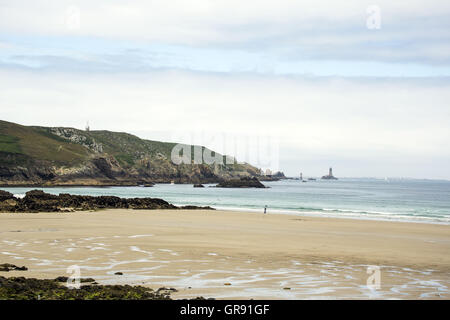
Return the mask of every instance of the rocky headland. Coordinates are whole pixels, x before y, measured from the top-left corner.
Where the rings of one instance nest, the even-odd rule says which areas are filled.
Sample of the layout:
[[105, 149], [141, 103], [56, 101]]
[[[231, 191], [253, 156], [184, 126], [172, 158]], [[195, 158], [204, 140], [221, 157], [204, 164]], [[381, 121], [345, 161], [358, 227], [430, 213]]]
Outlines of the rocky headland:
[[203, 154], [213, 154], [216, 159], [223, 159], [222, 163], [203, 164], [191, 163], [174, 164], [171, 159], [171, 154], [176, 144], [142, 139], [128, 133], [99, 130], [84, 131], [73, 128], [24, 126], [0, 120], [0, 186], [123, 186], [150, 186], [155, 183], [186, 183], [190, 184], [213, 183], [242, 176], [257, 177], [263, 175], [260, 169], [245, 163], [240, 163], [228, 156], [219, 154], [202, 146], [187, 146], [201, 148]]

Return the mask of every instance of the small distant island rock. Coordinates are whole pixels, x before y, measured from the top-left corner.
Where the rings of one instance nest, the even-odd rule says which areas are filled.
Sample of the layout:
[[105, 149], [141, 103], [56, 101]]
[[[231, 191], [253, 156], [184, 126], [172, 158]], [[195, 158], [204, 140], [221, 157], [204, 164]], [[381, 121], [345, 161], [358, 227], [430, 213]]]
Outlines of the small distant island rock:
[[287, 179], [283, 172], [279, 171], [272, 173], [270, 171], [263, 174], [258, 177], [260, 181], [277, 181], [285, 179]]
[[154, 184], [152, 183], [147, 183], [142, 185], [144, 187], [154, 187]]
[[268, 188], [260, 182], [256, 177], [242, 177], [239, 179], [232, 179], [223, 181], [219, 183], [216, 187], [221, 188]]
[[333, 168], [329, 168], [329, 174], [324, 176], [323, 175], [321, 179], [326, 180], [338, 180], [337, 178], [333, 176], [332, 169]]

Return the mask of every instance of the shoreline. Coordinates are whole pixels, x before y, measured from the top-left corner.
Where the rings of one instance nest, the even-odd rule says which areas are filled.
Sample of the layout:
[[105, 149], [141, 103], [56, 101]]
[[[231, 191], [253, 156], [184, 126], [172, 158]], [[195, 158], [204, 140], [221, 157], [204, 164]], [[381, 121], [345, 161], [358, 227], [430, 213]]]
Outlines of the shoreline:
[[[211, 188], [193, 189], [191, 184], [177, 184], [172, 186], [168, 184], [160, 183], [154, 184], [153, 189], [137, 186], [66, 186], [38, 187], [52, 194], [65, 193], [96, 196], [115, 196], [123, 198], [144, 197], [151, 197], [165, 199], [178, 206], [192, 205], [197, 206], [204, 206], [209, 205], [218, 210], [241, 212], [262, 212], [266, 204], [269, 214], [286, 214], [307, 217], [321, 217], [345, 219], [355, 219], [367, 221], [395, 221], [413, 223], [422, 223], [444, 225], [450, 225], [450, 218], [449, 211], [445, 209], [448, 204], [448, 200], [439, 200], [434, 206], [431, 202], [429, 206], [421, 205], [420, 201], [412, 199], [410, 194], [406, 196], [411, 198], [404, 205], [396, 206], [396, 198], [383, 197], [383, 186], [374, 188], [381, 193], [380, 201], [387, 201], [385, 205], [379, 205], [378, 200], [367, 203], [360, 201], [346, 203], [344, 197], [343, 202], [328, 201], [323, 196], [316, 201], [310, 201], [310, 193], [316, 189], [315, 184], [311, 184], [312, 189], [306, 186], [308, 191], [302, 195], [302, 188], [299, 189], [295, 183], [277, 181], [268, 185], [273, 187], [280, 186], [280, 190], [289, 190], [294, 187], [294, 193], [288, 195], [287, 202], [277, 201], [277, 189], [273, 192], [257, 190], [253, 191], [246, 189], [241, 192], [248, 194], [248, 203], [242, 200], [239, 190], [229, 189], [222, 191], [211, 190]], [[31, 187], [11, 187], [4, 189], [13, 193], [18, 197], [23, 197], [25, 192], [34, 188]], [[330, 187], [334, 190], [333, 183], [319, 183], [321, 189], [325, 188], [325, 194]], [[362, 180], [366, 196], [372, 192], [372, 183], [366, 186]], [[430, 201], [433, 188], [425, 190], [425, 201]], [[437, 190], [439, 197], [445, 197], [444, 190], [440, 186]], [[336, 192], [338, 198], [344, 194], [339, 190], [347, 187], [339, 187]], [[426, 187], [421, 185], [416, 191], [413, 187], [411, 192], [417, 192]], [[298, 201], [294, 199], [295, 193], [299, 193], [300, 197]], [[206, 188], [215, 184], [205, 184]], [[395, 186], [390, 189], [395, 190], [399, 188]], [[190, 195], [184, 198], [183, 194]], [[352, 183], [349, 188], [354, 188]], [[264, 198], [267, 192], [267, 200]], [[304, 187], [304, 183], [299, 185]]]
[[[65, 275], [67, 266], [77, 263], [81, 268], [83, 277], [92, 277], [100, 284], [125, 284], [151, 286], [170, 286], [179, 290], [172, 298], [204, 297], [245, 299], [254, 298], [274, 299], [341, 298], [345, 299], [400, 298], [450, 298], [450, 226], [443, 225], [397, 222], [369, 221], [320, 217], [301, 217], [283, 214], [269, 214], [213, 210], [142, 210], [109, 209], [92, 212], [48, 213], [0, 213], [0, 258], [2, 263], [19, 263], [28, 267], [28, 271], [13, 271], [0, 275], [51, 278]], [[378, 291], [365, 289], [368, 266], [379, 266], [382, 273], [382, 290]], [[116, 276], [114, 272], [123, 272], [124, 276]]]
[[[267, 214], [276, 214], [305, 217], [318, 218], [345, 219], [368, 221], [394, 222], [409, 223], [445, 225], [450, 225], [450, 222], [442, 221], [426, 221], [427, 217], [421, 217], [416, 220], [408, 219], [406, 215], [404, 219], [396, 219], [393, 217], [392, 219], [379, 217], [374, 214], [370, 216], [361, 216], [340, 214], [324, 213], [327, 212], [319, 209], [315, 212], [312, 208], [311, 211], [299, 211], [284, 209], [273, 208], [268, 208]], [[223, 211], [258, 213], [263, 213], [263, 209], [257, 209], [241, 207], [211, 207], [216, 210]], [[180, 206], [183, 204], [177, 203], [174, 205]], [[331, 209], [330, 211], [339, 211]]]
[[[278, 208], [274, 207], [268, 207], [268, 214], [284, 214], [293, 216], [312, 217], [319, 217], [337, 219], [352, 219], [366, 221], [404, 222], [409, 223], [418, 223], [442, 225], [450, 225], [450, 221], [449, 218], [438, 217], [415, 216], [411, 216], [379, 211], [375, 212], [354, 209], [310, 208], [303, 208], [303, 210]], [[239, 212], [262, 213], [265, 208], [256, 208], [229, 206], [222, 206], [211, 206], [212, 209], [226, 211]], [[201, 208], [205, 206], [205, 204], [199, 203], [186, 203], [173, 201], [172, 204], [179, 207], [188, 206], [193, 206]], [[119, 188], [124, 186], [102, 186], [86, 187], [72, 186], [67, 189], [74, 188]], [[25, 196], [25, 194], [19, 193], [14, 193], [14, 196], [21, 199]], [[114, 196], [126, 199], [131, 199], [135, 197], [126, 197]], [[61, 188], [55, 186], [53, 187], [39, 187], [43, 189], [48, 188]], [[146, 188], [148, 187], [136, 186], [128, 186], [131, 187]], [[11, 191], [15, 188], [7, 188], [7, 190]], [[151, 197], [157, 199], [160, 197]], [[29, 187], [20, 187], [23, 188], [31, 188]], [[137, 197], [141, 198], [145, 197]]]

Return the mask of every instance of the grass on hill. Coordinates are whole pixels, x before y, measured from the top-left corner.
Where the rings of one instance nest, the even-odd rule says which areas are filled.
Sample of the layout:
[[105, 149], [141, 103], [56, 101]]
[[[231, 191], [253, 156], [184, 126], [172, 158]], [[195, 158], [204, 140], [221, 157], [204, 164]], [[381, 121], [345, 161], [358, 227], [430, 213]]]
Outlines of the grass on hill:
[[[158, 163], [162, 167], [171, 165], [171, 152], [176, 143], [164, 142], [141, 139], [134, 135], [122, 132], [114, 132], [102, 130], [96, 131], [87, 131], [70, 128], [57, 128], [66, 130], [70, 134], [65, 138], [52, 133], [53, 128], [30, 126], [25, 126], [0, 120], [0, 158], [3, 164], [11, 165], [17, 165], [32, 159], [49, 161], [56, 164], [67, 166], [75, 165], [84, 161], [95, 154], [94, 144], [101, 145], [103, 152], [115, 157], [123, 167], [135, 167], [140, 159], [151, 158], [154, 163]], [[244, 173], [257, 170], [248, 164], [225, 164], [225, 156], [216, 154], [223, 157], [224, 165], [217, 166], [220, 171]], [[73, 142], [68, 139], [75, 134], [79, 142]], [[192, 160], [194, 156], [193, 148], [191, 149]], [[211, 151], [202, 146], [202, 150]]]
[[84, 160], [88, 155], [87, 149], [80, 145], [67, 141], [56, 136], [49, 134], [42, 129], [37, 127], [28, 127], [3, 121], [0, 121], [0, 152], [7, 154], [22, 154], [34, 159], [47, 160], [62, 163], [75, 163]]
[[13, 153], [19, 154], [22, 153], [21, 147], [20, 147], [18, 138], [11, 136], [0, 134], [0, 152]]

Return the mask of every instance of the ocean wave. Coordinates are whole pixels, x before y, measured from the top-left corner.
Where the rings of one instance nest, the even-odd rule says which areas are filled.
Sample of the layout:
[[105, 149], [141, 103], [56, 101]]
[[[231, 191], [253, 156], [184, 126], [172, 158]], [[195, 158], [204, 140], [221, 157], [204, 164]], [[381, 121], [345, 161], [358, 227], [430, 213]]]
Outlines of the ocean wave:
[[[367, 220], [389, 221], [408, 222], [421, 223], [444, 224], [446, 225], [450, 224], [450, 217], [442, 216], [436, 217], [409, 215], [398, 213], [374, 211], [333, 208], [323, 208], [303, 207], [294, 209], [274, 208], [269, 207], [267, 212], [277, 214], [288, 214], [314, 216], [322, 216], [336, 218], [349, 218]], [[263, 212], [264, 208], [241, 207], [229, 206], [212, 206], [218, 210], [242, 211], [247, 212]]]
[[[288, 181], [270, 182], [271, 188], [262, 193], [258, 191], [248, 190], [221, 190], [214, 188], [195, 189], [190, 185], [157, 185], [153, 188], [125, 187], [99, 188], [95, 187], [77, 188], [43, 188], [45, 192], [56, 194], [67, 192], [74, 194], [83, 194], [95, 196], [104, 195], [113, 195], [123, 197], [146, 197], [161, 198], [176, 205], [189, 205], [210, 206], [218, 209], [264, 213], [264, 205], [268, 205], [268, 214], [273, 213], [363, 219], [450, 224], [450, 203], [448, 196], [450, 185], [438, 185], [434, 182], [392, 183], [388, 186], [357, 179], [353, 182], [342, 184], [317, 183], [305, 184], [292, 183]], [[32, 188], [6, 188], [6, 190], [21, 198], [25, 196], [25, 192]]]

